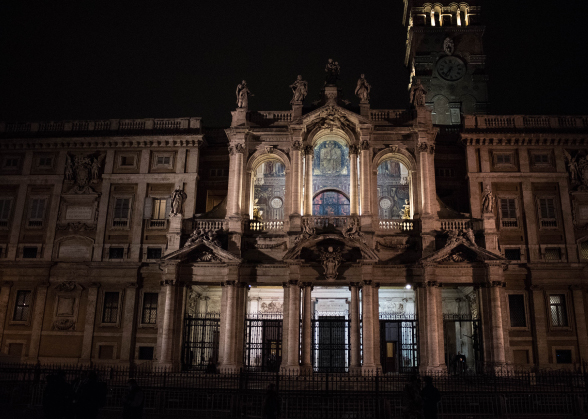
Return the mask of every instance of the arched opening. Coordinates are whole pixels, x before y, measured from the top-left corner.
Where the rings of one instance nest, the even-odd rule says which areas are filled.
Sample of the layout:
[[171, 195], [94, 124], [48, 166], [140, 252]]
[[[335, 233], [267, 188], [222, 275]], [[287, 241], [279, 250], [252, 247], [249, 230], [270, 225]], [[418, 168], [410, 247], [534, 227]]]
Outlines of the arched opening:
[[349, 148], [347, 144], [341, 137], [334, 135], [326, 135], [315, 144], [312, 165], [312, 185], [313, 207], [312, 211], [313, 215], [339, 215], [343, 216], [350, 215], [350, 202], [349, 198], [350, 186], [350, 171]]
[[319, 193], [313, 198], [313, 215], [328, 216], [350, 216], [350, 199], [344, 194], [335, 190], [327, 190]]
[[409, 174], [407, 167], [399, 161], [391, 157], [380, 163], [377, 170], [377, 179], [378, 197], [379, 217], [382, 220], [397, 219], [407, 219], [412, 218], [410, 189]]
[[251, 212], [251, 219], [259, 221], [282, 220], [284, 217], [284, 211], [286, 179], [285, 165], [277, 158], [265, 159], [261, 164], [259, 164], [253, 172], [253, 196]]

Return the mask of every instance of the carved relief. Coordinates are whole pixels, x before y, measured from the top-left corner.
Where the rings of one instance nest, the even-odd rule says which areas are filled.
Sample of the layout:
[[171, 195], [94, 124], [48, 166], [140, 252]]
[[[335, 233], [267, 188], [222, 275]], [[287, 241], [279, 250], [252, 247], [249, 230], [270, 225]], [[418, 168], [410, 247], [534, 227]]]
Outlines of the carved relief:
[[213, 253], [209, 251], [204, 251], [193, 260], [196, 262], [221, 262], [221, 259]]
[[59, 283], [55, 288], [56, 291], [61, 292], [71, 292], [75, 291], [77, 285], [76, 282], [72, 281], [66, 281]]
[[351, 155], [355, 155], [359, 154], [359, 145], [350, 145], [349, 148], [349, 154]]
[[363, 140], [360, 142], [360, 146], [361, 150], [369, 150], [370, 146], [370, 144], [368, 140]]
[[584, 191], [588, 190], [588, 158], [585, 156], [580, 156], [579, 151], [573, 158], [567, 150], [563, 150], [567, 161], [567, 169], [570, 177], [570, 181], [572, 188], [576, 188], [581, 191]]
[[417, 151], [420, 152], [427, 152], [428, 148], [428, 144], [426, 142], [422, 142], [417, 145]]
[[302, 142], [300, 140], [296, 140], [292, 142], [292, 146], [293, 150], [298, 151], [302, 150], [303, 146]]
[[276, 301], [272, 301], [268, 303], [262, 302], [259, 307], [259, 312], [262, 313], [282, 313], [283, 311], [283, 303]]
[[339, 249], [335, 250], [333, 247], [329, 246], [326, 251], [321, 249], [320, 259], [323, 265], [325, 277], [328, 280], [335, 280], [338, 275], [337, 271], [343, 259], [341, 253], [343, 252]]
[[96, 192], [90, 187], [90, 183], [98, 182], [100, 178], [100, 169], [106, 156], [105, 154], [97, 156], [88, 155], [90, 156], [75, 155], [73, 158], [67, 153], [66, 158], [65, 177], [66, 181], [73, 182], [73, 188], [69, 191], [77, 194], [92, 193]]
[[56, 319], [53, 323], [54, 328], [58, 330], [64, 331], [74, 329], [75, 327], [75, 321], [72, 319]]

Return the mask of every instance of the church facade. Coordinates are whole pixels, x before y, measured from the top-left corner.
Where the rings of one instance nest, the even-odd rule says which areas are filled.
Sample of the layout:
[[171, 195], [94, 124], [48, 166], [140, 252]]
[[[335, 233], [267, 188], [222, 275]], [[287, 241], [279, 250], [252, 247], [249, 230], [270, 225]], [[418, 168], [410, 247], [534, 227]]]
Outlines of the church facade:
[[225, 369], [298, 372], [389, 373], [423, 370], [475, 371], [488, 366], [571, 368], [588, 359], [586, 264], [588, 260], [588, 116], [489, 115], [480, 8], [476, 1], [443, 4], [404, 0], [407, 41], [406, 65], [412, 70], [406, 110], [371, 109], [370, 85], [363, 75], [357, 83], [355, 104], [344, 100], [338, 83], [339, 64], [329, 59], [319, 100], [306, 107], [308, 85], [300, 76], [292, 85], [291, 110], [255, 111], [248, 107], [249, 89], [245, 81], [238, 85], [231, 126], [223, 130], [204, 128], [200, 118], [0, 123], [0, 360], [52, 363], [152, 364], [185, 369], [204, 369], [211, 362]]

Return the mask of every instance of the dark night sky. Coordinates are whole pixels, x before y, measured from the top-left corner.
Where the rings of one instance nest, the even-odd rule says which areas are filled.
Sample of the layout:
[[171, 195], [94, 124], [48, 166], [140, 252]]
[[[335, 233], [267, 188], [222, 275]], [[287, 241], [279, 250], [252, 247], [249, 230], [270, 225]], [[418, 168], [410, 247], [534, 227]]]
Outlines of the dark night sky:
[[[405, 108], [407, 100], [408, 70], [403, 66], [406, 32], [401, 23], [404, 2], [396, 0], [351, 4], [329, 0], [291, 3], [271, 2], [182, 1], [166, 2], [41, 1], [3, 1], [0, 8], [0, 121], [202, 116], [207, 126], [227, 126], [230, 122], [230, 111], [235, 108], [235, 87], [244, 77], [255, 97], [250, 100], [250, 110], [284, 110], [290, 107], [291, 92], [289, 86], [300, 73], [309, 83], [308, 102], [315, 100], [324, 78], [324, 67], [329, 56], [340, 62], [342, 82], [348, 99], [358, 101], [352, 95], [356, 79], [363, 72], [373, 88], [371, 108]], [[562, 114], [588, 114], [586, 67], [588, 63], [584, 27], [588, 25], [585, 3], [580, 1], [552, 2], [550, 7], [541, 7], [544, 2], [488, 0], [484, 3], [485, 36], [491, 107], [491, 113]]]

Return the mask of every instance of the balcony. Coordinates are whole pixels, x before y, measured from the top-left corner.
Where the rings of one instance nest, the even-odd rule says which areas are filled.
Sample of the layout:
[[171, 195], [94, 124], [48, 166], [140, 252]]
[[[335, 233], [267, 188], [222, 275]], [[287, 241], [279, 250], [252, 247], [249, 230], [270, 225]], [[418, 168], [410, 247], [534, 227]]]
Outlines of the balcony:
[[147, 224], [148, 229], [166, 229], [167, 225], [167, 220], [165, 219], [150, 219], [152, 220], [148, 220], [148, 226]]
[[246, 226], [248, 232], [259, 233], [263, 232], [274, 233], [282, 233], [284, 229], [284, 221], [280, 220], [270, 220], [266, 221], [254, 220], [249, 220]]
[[379, 220], [379, 230], [385, 232], [411, 232], [415, 230], [415, 221], [408, 219], [398, 219], [394, 220]]

